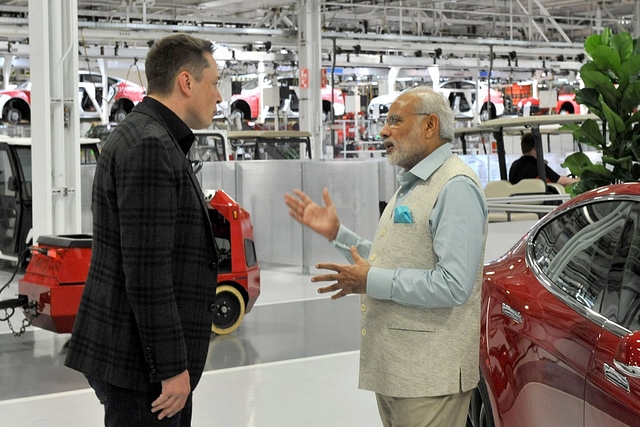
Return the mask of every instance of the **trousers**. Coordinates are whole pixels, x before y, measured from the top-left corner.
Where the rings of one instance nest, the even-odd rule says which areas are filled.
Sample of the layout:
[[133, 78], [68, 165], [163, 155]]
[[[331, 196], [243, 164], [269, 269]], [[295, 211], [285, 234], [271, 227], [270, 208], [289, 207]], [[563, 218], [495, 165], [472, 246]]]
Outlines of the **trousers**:
[[162, 388], [160, 383], [154, 384], [150, 391], [139, 391], [118, 387], [96, 378], [87, 377], [89, 384], [94, 390], [98, 399], [105, 409], [105, 427], [190, 427], [192, 415], [192, 393], [188, 398], [184, 408], [171, 418], [157, 419], [158, 414], [151, 412], [151, 403], [157, 399], [161, 393]]
[[386, 396], [376, 393], [376, 398], [379, 411], [384, 427], [465, 427], [471, 398], [472, 390], [458, 394], [432, 397], [410, 398], [399, 398]]

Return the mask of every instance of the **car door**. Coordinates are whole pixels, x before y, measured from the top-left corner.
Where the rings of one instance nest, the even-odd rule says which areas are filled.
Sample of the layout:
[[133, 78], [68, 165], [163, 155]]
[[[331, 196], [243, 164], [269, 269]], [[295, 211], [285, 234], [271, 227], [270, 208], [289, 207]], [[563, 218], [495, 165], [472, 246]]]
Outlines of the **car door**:
[[15, 154], [10, 145], [6, 143], [0, 143], [0, 250], [4, 256], [14, 256], [18, 254], [19, 248], [19, 244], [21, 237], [20, 228], [24, 214], [24, 207], [21, 201], [21, 193], [20, 184], [22, 180], [20, 173], [20, 169], [16, 163]]
[[616, 366], [615, 360], [616, 350], [621, 343], [623, 336], [633, 331], [640, 330], [640, 203], [625, 201], [624, 203], [631, 205], [630, 212], [621, 227], [620, 238], [616, 241], [611, 241], [612, 261], [607, 280], [607, 285], [600, 312], [607, 320], [595, 350], [593, 360], [587, 376], [585, 399], [585, 427], [600, 427], [637, 426], [640, 422], [640, 378], [635, 377]]
[[502, 373], [502, 380], [492, 372], [492, 389], [498, 407], [497, 424], [507, 427], [546, 426], [582, 426], [584, 418], [584, 392], [587, 373], [592, 362], [592, 357], [606, 319], [599, 313], [612, 260], [610, 242], [619, 239], [622, 228], [620, 224], [630, 207], [607, 202], [573, 208], [546, 220], [534, 232], [526, 245], [526, 266], [519, 260], [502, 266], [503, 271], [495, 273], [504, 277], [495, 286], [502, 292], [490, 297], [492, 331], [488, 331], [490, 354], [495, 358], [491, 370]]

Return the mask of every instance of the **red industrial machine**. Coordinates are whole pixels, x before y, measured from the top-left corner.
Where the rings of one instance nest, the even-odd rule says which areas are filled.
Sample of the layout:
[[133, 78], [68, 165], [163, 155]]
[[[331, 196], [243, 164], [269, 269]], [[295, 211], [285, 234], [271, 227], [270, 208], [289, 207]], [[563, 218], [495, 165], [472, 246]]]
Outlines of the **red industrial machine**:
[[[62, 235], [58, 236], [39, 236], [37, 245], [31, 248], [31, 259], [23, 278], [19, 280], [19, 299], [25, 315], [32, 325], [58, 333], [71, 333], [90, 265], [92, 236], [88, 235]], [[245, 314], [251, 310], [260, 292], [260, 273], [253, 238], [253, 229], [249, 213], [221, 189], [207, 195], [207, 200], [210, 216], [219, 253], [219, 269], [216, 305], [212, 320], [212, 331], [217, 334], [229, 334], [239, 327]]]

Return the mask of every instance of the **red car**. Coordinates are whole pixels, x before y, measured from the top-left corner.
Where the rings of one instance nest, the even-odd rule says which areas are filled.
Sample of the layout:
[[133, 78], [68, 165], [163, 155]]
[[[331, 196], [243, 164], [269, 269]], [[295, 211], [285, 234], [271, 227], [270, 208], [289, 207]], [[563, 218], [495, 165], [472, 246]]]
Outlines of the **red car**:
[[599, 188], [571, 199], [543, 218], [505, 256], [484, 265], [482, 297], [480, 356], [481, 380], [470, 409], [470, 424], [474, 426], [518, 427], [551, 426], [611, 427], [640, 425], [640, 182]]
[[[91, 235], [64, 235], [60, 236], [39, 236], [38, 245], [31, 249], [32, 256], [24, 276], [19, 282], [18, 292], [26, 318], [32, 318], [32, 325], [58, 333], [71, 333], [89, 268], [91, 253]], [[212, 331], [218, 335], [229, 334], [239, 327], [246, 313], [251, 310], [260, 293], [260, 273], [253, 240], [253, 229], [249, 213], [240, 206], [221, 189], [206, 197], [218, 251], [219, 264], [216, 299], [212, 317]]]
[[[137, 103], [143, 99], [146, 92], [144, 87], [120, 78], [108, 77], [107, 81], [108, 87], [107, 100], [109, 111], [108, 117], [111, 122], [121, 122]], [[31, 82], [25, 82], [14, 89], [0, 91], [0, 120], [12, 124], [17, 124], [22, 122], [31, 123], [30, 101], [31, 87]], [[102, 117], [100, 112], [103, 94], [102, 81], [102, 75], [81, 70], [79, 74], [79, 115], [81, 120], [98, 120]]]
[[558, 114], [580, 114], [580, 106], [575, 100], [576, 95], [572, 86], [566, 85], [561, 88], [558, 92], [558, 96], [555, 111]]
[[[260, 90], [255, 79], [244, 84], [241, 93], [232, 96], [230, 104], [230, 112], [239, 112], [244, 119], [255, 119], [259, 116], [260, 94]], [[339, 117], [345, 113], [345, 102], [342, 91], [336, 89], [332, 89], [329, 85], [321, 88], [322, 109], [324, 114], [328, 115], [333, 104], [334, 116]], [[298, 113], [298, 97], [295, 89], [289, 91], [290, 101], [290, 110], [294, 115]], [[293, 83], [293, 79], [282, 79], [277, 82], [282, 87], [290, 87]], [[269, 88], [269, 85], [264, 86]]]

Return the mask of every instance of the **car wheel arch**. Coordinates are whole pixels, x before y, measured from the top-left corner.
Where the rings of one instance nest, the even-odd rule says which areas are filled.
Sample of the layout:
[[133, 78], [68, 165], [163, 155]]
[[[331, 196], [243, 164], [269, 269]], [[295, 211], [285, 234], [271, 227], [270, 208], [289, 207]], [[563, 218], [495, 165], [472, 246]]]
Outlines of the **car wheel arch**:
[[[233, 113], [234, 111], [238, 111], [242, 114], [242, 118], [245, 119], [255, 118], [254, 117], [252, 117], [251, 109], [249, 105], [246, 101], [242, 100], [238, 100], [234, 102], [231, 105], [230, 111]], [[257, 118], [257, 113], [256, 116]]]
[[[7, 101], [2, 109], [2, 116], [3, 120], [15, 124], [19, 123], [22, 119], [30, 122], [30, 106], [25, 100], [18, 98], [13, 98]], [[16, 121], [11, 119], [10, 115], [11, 110], [18, 111], [20, 118]]]

